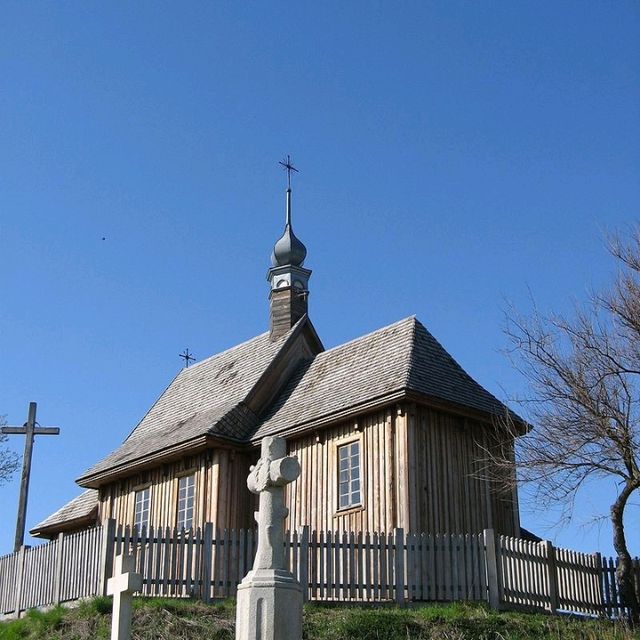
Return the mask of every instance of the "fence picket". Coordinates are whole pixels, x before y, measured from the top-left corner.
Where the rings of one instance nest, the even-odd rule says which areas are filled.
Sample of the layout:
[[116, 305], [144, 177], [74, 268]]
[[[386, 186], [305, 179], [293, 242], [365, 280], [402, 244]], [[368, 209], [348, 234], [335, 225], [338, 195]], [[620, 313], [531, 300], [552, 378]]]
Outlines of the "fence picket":
[[[294, 574], [301, 582], [305, 599], [317, 600], [374, 601], [489, 599], [492, 606], [569, 611], [615, 617], [625, 614], [615, 579], [615, 564], [612, 559], [555, 547], [549, 542], [535, 542], [495, 535], [489, 529], [483, 534], [416, 534], [397, 529], [389, 533], [310, 531], [307, 527], [288, 533], [284, 548]], [[234, 595], [237, 585], [251, 567], [256, 545], [254, 530], [226, 530], [213, 533], [213, 525], [182, 531], [173, 528], [128, 528], [110, 521], [103, 527], [62, 535], [47, 544], [0, 557], [0, 615], [15, 614], [15, 610], [73, 600], [102, 593], [115, 554], [129, 551], [135, 558], [137, 570], [143, 575], [144, 595], [199, 596], [204, 599]], [[640, 583], [640, 560], [633, 560], [634, 579]]]

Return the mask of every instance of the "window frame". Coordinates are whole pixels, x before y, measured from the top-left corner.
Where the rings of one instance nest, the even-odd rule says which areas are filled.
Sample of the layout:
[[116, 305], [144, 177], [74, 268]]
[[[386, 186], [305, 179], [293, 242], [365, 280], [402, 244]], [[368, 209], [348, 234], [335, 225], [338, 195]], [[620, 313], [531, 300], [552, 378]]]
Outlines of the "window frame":
[[[142, 485], [135, 486], [133, 489], [133, 527], [137, 528], [138, 534], [145, 528], [148, 530], [150, 524], [151, 516], [152, 484], [149, 482]], [[147, 505], [147, 513], [146, 522], [138, 526], [136, 521], [138, 500], [137, 499], [138, 495], [144, 492], [148, 492]]]
[[[194, 527], [196, 519], [196, 475], [195, 470], [190, 470], [176, 476], [176, 494], [175, 498], [176, 512], [175, 524], [178, 531], [188, 531]], [[191, 507], [192, 514], [191, 518], [191, 522], [189, 526], [184, 526], [180, 521], [180, 512], [181, 514], [180, 503], [181, 499], [180, 494], [180, 482], [190, 479], [192, 480]], [[188, 513], [189, 506], [188, 505], [182, 510]]]
[[[341, 439], [335, 442], [334, 456], [335, 464], [335, 493], [336, 507], [335, 516], [341, 516], [350, 512], [364, 510], [365, 508], [365, 463], [363, 453], [364, 451], [362, 434], [358, 434]], [[341, 495], [340, 491], [341, 483], [340, 452], [343, 447], [352, 447], [355, 443], [358, 447], [358, 460], [359, 502], [350, 502], [346, 506], [341, 506]], [[350, 486], [349, 493], [349, 501], [352, 497], [353, 491]], [[354, 479], [350, 477], [349, 484], [351, 484]], [[350, 450], [348, 458], [352, 457]]]

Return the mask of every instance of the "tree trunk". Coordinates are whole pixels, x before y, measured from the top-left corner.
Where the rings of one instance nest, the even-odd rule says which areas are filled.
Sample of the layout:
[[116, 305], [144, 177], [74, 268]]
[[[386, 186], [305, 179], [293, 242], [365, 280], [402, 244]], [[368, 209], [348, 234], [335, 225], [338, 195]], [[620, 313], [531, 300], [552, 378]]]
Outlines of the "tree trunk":
[[640, 616], [639, 597], [635, 590], [632, 559], [627, 547], [623, 521], [624, 510], [628, 499], [632, 492], [637, 488], [637, 484], [628, 480], [623, 489], [611, 508], [611, 517], [613, 528], [613, 543], [617, 556], [616, 578], [619, 588], [619, 592], [622, 603], [628, 608], [630, 623], [634, 625], [640, 623]]

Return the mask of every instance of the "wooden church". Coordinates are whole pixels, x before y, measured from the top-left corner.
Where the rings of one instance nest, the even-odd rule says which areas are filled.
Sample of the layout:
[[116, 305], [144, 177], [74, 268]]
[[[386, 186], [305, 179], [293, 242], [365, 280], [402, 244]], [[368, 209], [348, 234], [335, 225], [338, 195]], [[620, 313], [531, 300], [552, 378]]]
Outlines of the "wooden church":
[[[76, 480], [86, 491], [32, 529], [32, 535], [51, 538], [60, 532], [76, 531], [113, 517], [122, 525], [196, 527], [210, 521], [218, 529], [253, 528], [254, 497], [245, 486], [249, 468], [258, 458], [261, 437], [276, 434], [286, 438], [289, 452], [298, 456], [303, 473], [288, 489], [289, 529], [308, 524], [312, 530], [388, 531], [401, 526], [408, 532], [473, 533], [489, 528], [513, 536], [520, 536], [517, 494], [503, 490], [483, 473], [487, 450], [498, 445], [497, 424], [510, 410], [470, 377], [414, 316], [326, 351], [308, 315], [310, 269], [303, 267], [307, 249], [292, 231], [291, 186], [286, 190], [286, 223], [283, 235], [275, 244], [268, 273], [270, 309], [269, 331], [182, 370], [121, 445]], [[525, 430], [526, 426], [514, 413], [509, 415]]]

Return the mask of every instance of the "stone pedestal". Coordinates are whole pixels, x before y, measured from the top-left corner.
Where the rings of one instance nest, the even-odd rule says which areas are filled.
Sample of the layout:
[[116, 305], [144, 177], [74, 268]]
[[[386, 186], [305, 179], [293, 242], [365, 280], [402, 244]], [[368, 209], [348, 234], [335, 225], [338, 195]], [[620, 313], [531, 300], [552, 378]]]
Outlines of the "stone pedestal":
[[303, 599], [302, 588], [293, 575], [286, 571], [261, 569], [249, 573], [238, 587], [237, 598], [237, 617], [236, 640], [302, 640], [302, 618], [301, 614]]

